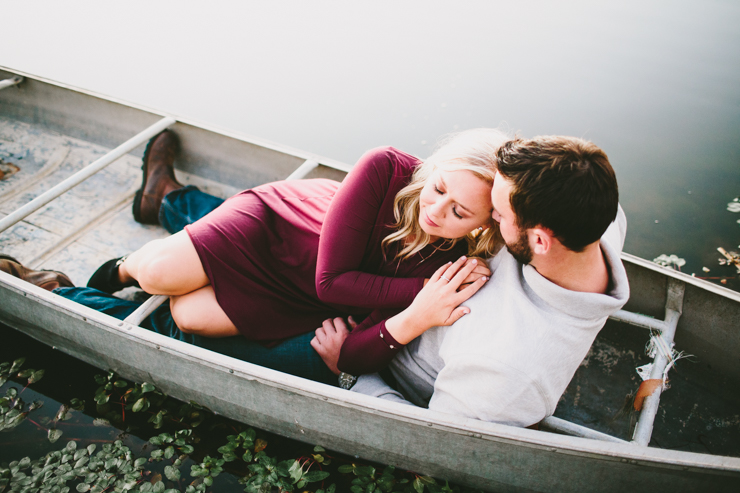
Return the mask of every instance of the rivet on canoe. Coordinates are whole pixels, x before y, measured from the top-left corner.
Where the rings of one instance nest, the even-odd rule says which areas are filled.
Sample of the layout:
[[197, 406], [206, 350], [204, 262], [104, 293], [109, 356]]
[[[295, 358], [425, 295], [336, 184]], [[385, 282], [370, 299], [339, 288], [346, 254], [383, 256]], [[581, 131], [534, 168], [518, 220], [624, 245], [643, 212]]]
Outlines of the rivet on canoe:
[[124, 325], [124, 321], [123, 323], [122, 321], [118, 323], [118, 326], [122, 327]]
[[476, 438], [481, 438], [481, 434], [477, 433], [475, 433], [474, 436]]
[[328, 401], [328, 397], [323, 397], [324, 402], [325, 401]]
[[627, 461], [627, 459], [623, 458], [622, 457], [621, 462], [626, 463]]
[[233, 371], [235, 370], [231, 369], [228, 371], [232, 374], [235, 372]]
[[637, 461], [635, 460], [630, 460], [630, 464], [637, 464]]
[[551, 450], [552, 452], [556, 452], [559, 450], [556, 448], [552, 448]]
[[88, 321], [87, 320], [86, 317], [83, 317], [82, 320], [84, 322]]
[[161, 349], [160, 345], [156, 345], [156, 349], [158, 350]]
[[429, 427], [433, 426], [433, 423], [427, 423]]

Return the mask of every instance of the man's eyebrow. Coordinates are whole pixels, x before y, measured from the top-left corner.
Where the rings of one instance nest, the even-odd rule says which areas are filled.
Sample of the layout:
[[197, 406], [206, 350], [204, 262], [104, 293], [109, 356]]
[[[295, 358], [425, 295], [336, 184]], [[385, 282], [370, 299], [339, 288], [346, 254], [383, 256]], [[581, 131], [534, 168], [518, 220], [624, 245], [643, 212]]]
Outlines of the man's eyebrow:
[[[458, 201], [454, 202], [461, 208], [470, 214], [474, 216], [475, 215], [470, 209], [466, 207]], [[445, 182], [443, 178], [440, 173], [439, 179], [442, 182], [443, 188], [447, 189], [446, 183]]]

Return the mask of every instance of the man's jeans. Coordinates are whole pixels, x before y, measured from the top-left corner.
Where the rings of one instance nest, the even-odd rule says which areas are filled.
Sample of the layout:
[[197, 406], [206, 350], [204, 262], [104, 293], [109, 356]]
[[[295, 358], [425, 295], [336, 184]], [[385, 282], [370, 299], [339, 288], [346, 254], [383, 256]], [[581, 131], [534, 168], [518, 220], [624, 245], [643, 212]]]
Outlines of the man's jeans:
[[[175, 324], [170, 312], [169, 303], [164, 303], [141, 323], [142, 327], [164, 335], [255, 364], [313, 380], [337, 386], [337, 377], [328, 369], [319, 356], [310, 345], [310, 341], [313, 337], [313, 332], [291, 338], [271, 348], [267, 348], [240, 335], [226, 338], [209, 338], [181, 332]], [[159, 215], [160, 223], [171, 233], [175, 233], [209, 213], [221, 204], [223, 200], [200, 191], [191, 185], [171, 192], [163, 200]], [[141, 303], [121, 299], [94, 289], [85, 287], [57, 288], [55, 293], [101, 312], [122, 320], [139, 307]]]

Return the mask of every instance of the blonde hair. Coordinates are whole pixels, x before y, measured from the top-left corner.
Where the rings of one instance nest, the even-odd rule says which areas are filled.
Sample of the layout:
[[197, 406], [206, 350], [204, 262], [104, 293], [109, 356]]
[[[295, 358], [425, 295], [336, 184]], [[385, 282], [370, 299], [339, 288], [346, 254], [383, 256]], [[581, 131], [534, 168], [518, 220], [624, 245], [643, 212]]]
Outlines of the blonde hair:
[[[392, 226], [397, 230], [389, 235], [381, 242], [385, 252], [394, 242], [402, 242], [402, 248], [395, 258], [408, 259], [430, 243], [430, 236], [419, 225], [420, 201], [420, 194], [427, 181], [437, 168], [446, 171], [469, 171], [487, 183], [492, 184], [497, 168], [496, 152], [501, 145], [510, 139], [505, 133], [499, 130], [482, 128], [469, 130], [447, 136], [440, 144], [436, 151], [416, 168], [408, 185], [398, 192], [394, 201], [394, 214], [396, 222]], [[468, 243], [468, 255], [472, 257], [487, 258], [492, 257], [501, 246], [501, 239], [497, 223], [493, 220], [487, 229], [474, 231], [464, 237]], [[445, 239], [439, 248], [445, 250], [452, 248], [461, 238]]]

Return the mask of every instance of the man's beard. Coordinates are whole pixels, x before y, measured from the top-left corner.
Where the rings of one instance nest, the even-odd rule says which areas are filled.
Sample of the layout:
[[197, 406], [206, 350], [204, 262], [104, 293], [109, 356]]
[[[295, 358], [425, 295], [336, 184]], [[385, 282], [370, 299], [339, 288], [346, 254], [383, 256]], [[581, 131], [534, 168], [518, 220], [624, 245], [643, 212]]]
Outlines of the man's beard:
[[526, 229], [524, 229], [519, 231], [519, 236], [514, 244], [506, 244], [508, 250], [517, 261], [525, 265], [529, 264], [532, 260], [533, 256], [532, 250], [529, 244], [529, 240]]

